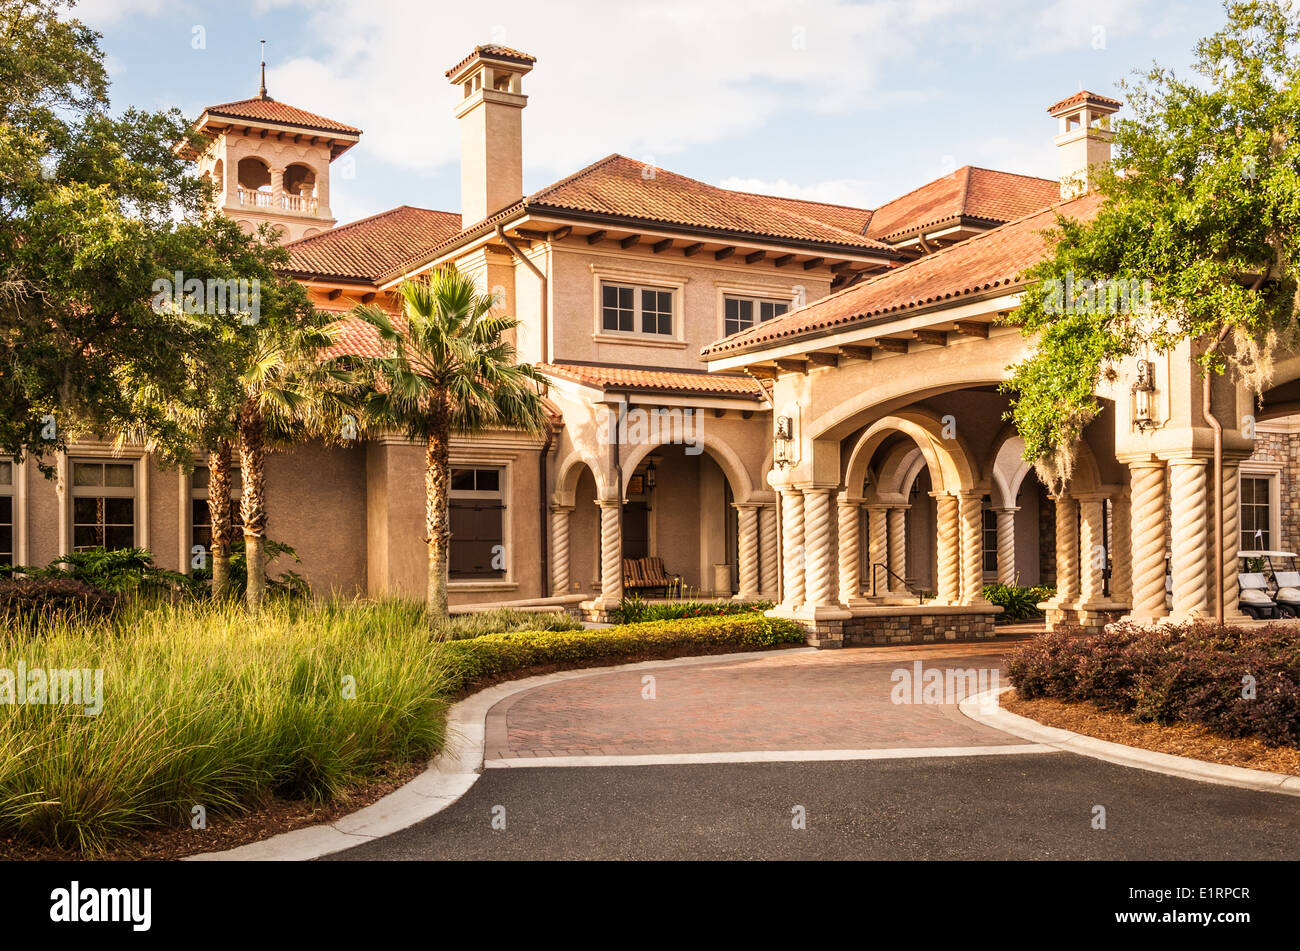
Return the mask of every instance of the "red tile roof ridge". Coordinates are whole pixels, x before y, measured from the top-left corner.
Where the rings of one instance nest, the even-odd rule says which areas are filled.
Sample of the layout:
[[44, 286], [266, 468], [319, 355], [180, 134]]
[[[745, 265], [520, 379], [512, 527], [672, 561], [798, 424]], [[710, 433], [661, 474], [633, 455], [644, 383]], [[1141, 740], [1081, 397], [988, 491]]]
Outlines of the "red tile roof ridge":
[[398, 206], [357, 219], [314, 234], [283, 243], [285, 248], [299, 247], [311, 242], [321, 239], [326, 239], [349, 230], [404, 211], [412, 211], [460, 217], [457, 213], [422, 207], [403, 204]]
[[[1099, 198], [1096, 192], [1090, 192], [1083, 195], [1061, 201], [1029, 213], [969, 238], [914, 259], [860, 282], [840, 289], [825, 296], [809, 302], [802, 307], [788, 312], [770, 323], [787, 320], [815, 307], [822, 307], [828, 302], [851, 293], [860, 292], [876, 283], [893, 278], [900, 273], [905, 273], [924, 264], [931, 264], [942, 256], [959, 250], [969, 252], [970, 248], [982, 246], [978, 243], [1001, 236], [1011, 229], [1037, 216], [1056, 213], [1067, 206]], [[762, 325], [757, 325], [720, 339], [702, 349], [701, 356], [716, 351], [733, 338], [750, 333]]]

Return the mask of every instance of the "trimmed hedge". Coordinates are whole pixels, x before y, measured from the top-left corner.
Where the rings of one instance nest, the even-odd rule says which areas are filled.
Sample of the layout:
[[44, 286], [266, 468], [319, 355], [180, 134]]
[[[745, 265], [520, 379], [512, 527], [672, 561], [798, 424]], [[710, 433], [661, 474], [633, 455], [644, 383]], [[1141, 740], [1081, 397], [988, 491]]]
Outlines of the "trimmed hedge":
[[0, 619], [22, 624], [33, 624], [43, 618], [65, 616], [73, 619], [90, 620], [107, 617], [116, 607], [117, 597], [110, 592], [73, 578], [15, 577], [0, 581]]
[[1101, 709], [1123, 713], [1143, 722], [1197, 724], [1227, 738], [1254, 736], [1269, 745], [1300, 747], [1300, 638], [1294, 628], [1272, 625], [1262, 628], [1218, 627], [1203, 622], [1153, 628], [1116, 623], [1100, 634], [1085, 635], [1064, 631], [1040, 635], [1008, 657], [1008, 671], [1020, 695], [1029, 699], [1044, 697], [1069, 702], [1088, 702]]
[[795, 622], [754, 614], [656, 621], [619, 625], [603, 629], [492, 634], [444, 644], [444, 657], [447, 663], [447, 689], [456, 694], [529, 667], [578, 667], [604, 658], [624, 658], [637, 661], [679, 655], [692, 648], [704, 653], [714, 650], [758, 649], [781, 644], [804, 644], [805, 632]]
[[699, 601], [647, 602], [638, 595], [634, 594], [624, 598], [614, 613], [617, 623], [630, 623], [703, 617], [721, 617], [767, 610], [774, 606], [771, 601]]

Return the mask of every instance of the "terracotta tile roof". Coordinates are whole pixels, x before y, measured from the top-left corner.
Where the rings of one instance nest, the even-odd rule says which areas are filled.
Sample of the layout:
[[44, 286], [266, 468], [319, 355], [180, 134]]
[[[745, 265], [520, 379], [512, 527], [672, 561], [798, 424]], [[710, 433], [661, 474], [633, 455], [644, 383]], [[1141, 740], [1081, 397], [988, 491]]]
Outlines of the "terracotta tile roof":
[[895, 320], [913, 310], [945, 304], [988, 291], [1014, 292], [1024, 270], [1042, 257], [1046, 248], [1043, 233], [1054, 226], [1056, 213], [1084, 221], [1094, 216], [1102, 200], [1094, 192], [1032, 214], [913, 261], [772, 320], [751, 327], [707, 347], [703, 353], [715, 359], [741, 351], [785, 344], [809, 335]]
[[855, 249], [886, 249], [883, 244], [859, 233], [870, 212], [800, 200], [779, 198], [719, 188], [615, 153], [525, 198], [525, 207], [589, 212], [759, 236], [812, 241]]
[[207, 107], [204, 111], [207, 115], [230, 118], [276, 123], [320, 131], [360, 135], [361, 129], [268, 98], [254, 97], [249, 99]]
[[965, 166], [882, 206], [872, 216], [865, 234], [886, 241], [893, 241], [921, 229], [966, 218], [992, 223], [1005, 223], [1046, 207], [1060, 199], [1060, 187], [1057, 181], [969, 166]]
[[484, 56], [493, 58], [513, 61], [518, 63], [531, 65], [537, 61], [532, 55], [497, 44], [481, 44], [462, 60], [452, 67], [445, 71], [445, 76], [450, 77], [477, 58]]
[[1121, 101], [1094, 93], [1087, 90], [1083, 90], [1054, 104], [1046, 109], [1049, 114], [1078, 105], [1089, 103], [1117, 110], [1123, 106]]
[[427, 265], [469, 236], [523, 213], [537, 212], [561, 216], [566, 212], [585, 212], [651, 223], [674, 224], [731, 234], [813, 242], [857, 253], [880, 251], [885, 258], [895, 254], [888, 245], [860, 233], [871, 215], [870, 210], [724, 189], [655, 167], [650, 178], [647, 164], [615, 153], [498, 211], [447, 240], [443, 246], [396, 263], [381, 279], [386, 282]]
[[599, 366], [548, 363], [538, 365], [538, 369], [545, 375], [608, 390], [692, 394], [755, 399], [764, 399], [765, 395], [755, 380], [743, 375], [712, 374], [702, 371], [644, 369], [615, 366]]
[[373, 282], [399, 262], [428, 251], [460, 232], [461, 220], [458, 214], [403, 205], [393, 209], [286, 244], [291, 257], [287, 270], [296, 275]]

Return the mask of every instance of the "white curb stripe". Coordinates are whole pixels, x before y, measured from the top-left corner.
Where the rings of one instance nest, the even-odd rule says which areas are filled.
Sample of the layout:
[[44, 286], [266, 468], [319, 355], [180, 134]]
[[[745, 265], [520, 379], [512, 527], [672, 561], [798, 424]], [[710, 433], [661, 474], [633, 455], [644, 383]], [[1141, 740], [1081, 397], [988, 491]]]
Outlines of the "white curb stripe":
[[1300, 777], [1267, 771], [1209, 762], [1176, 755], [1146, 750], [1082, 735], [1065, 729], [1050, 727], [1003, 709], [996, 702], [996, 697], [1012, 687], [1003, 687], [968, 698], [959, 704], [960, 711], [973, 720], [995, 729], [1060, 750], [1087, 756], [1120, 765], [1198, 781], [1291, 795], [1300, 797]]
[[626, 766], [749, 763], [854, 761], [1045, 753], [1058, 752], [1055, 748], [1042, 744], [1025, 744], [980, 746], [826, 750], [728, 751], [697, 753], [602, 755], [547, 757], [515, 757], [489, 760], [484, 763], [484, 769], [507, 769], [557, 767], [621, 767]]
[[814, 653], [816, 648], [783, 649], [686, 657], [611, 666], [590, 667], [524, 678], [488, 687], [451, 706], [446, 725], [446, 749], [416, 778], [372, 804], [331, 823], [302, 828], [224, 851], [203, 853], [187, 857], [186, 861], [305, 861], [333, 853], [400, 831], [432, 816], [453, 804], [471, 788], [483, 770], [487, 712], [503, 699], [534, 688], [586, 676], [626, 671], [718, 663], [748, 662], [788, 653]]

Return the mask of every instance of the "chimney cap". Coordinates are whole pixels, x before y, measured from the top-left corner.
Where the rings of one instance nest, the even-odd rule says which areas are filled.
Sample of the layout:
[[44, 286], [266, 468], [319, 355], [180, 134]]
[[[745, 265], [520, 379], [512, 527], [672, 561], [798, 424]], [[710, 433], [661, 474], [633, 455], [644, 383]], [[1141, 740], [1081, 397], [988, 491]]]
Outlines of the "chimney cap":
[[536, 61], [536, 58], [526, 53], [496, 44], [482, 44], [475, 47], [467, 57], [446, 71], [445, 76], [454, 82], [470, 66], [480, 61], [487, 61], [505, 64], [528, 71]]
[[1107, 115], [1117, 111], [1124, 105], [1121, 101], [1100, 95], [1087, 90], [1081, 91], [1054, 104], [1046, 109], [1050, 115], [1057, 116], [1082, 106], [1089, 106], [1094, 113]]

